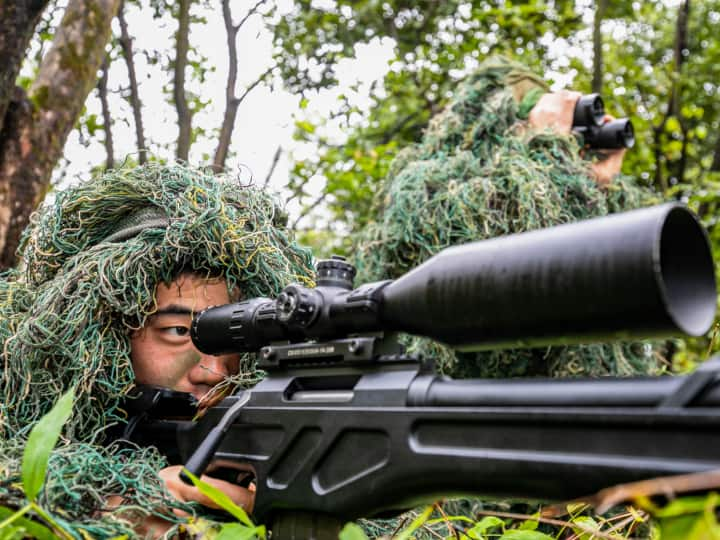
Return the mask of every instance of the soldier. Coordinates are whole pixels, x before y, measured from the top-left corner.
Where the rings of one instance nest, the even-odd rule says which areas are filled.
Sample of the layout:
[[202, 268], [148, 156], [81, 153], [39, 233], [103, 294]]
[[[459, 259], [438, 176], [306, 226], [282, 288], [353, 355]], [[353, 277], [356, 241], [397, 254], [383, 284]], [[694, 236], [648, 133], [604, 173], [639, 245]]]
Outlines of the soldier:
[[[154, 449], [113, 442], [111, 435], [128, 422], [126, 399], [138, 382], [190, 393], [205, 407], [237, 383], [248, 383], [254, 375], [251, 359], [235, 356], [211, 357], [194, 349], [188, 331], [192, 314], [210, 305], [226, 303], [242, 296], [272, 296], [291, 280], [311, 283], [310, 254], [293, 242], [283, 212], [269, 195], [232, 178], [181, 165], [152, 164], [139, 168], [110, 171], [83, 184], [58, 193], [54, 202], [38, 211], [24, 237], [19, 253], [20, 264], [0, 281], [0, 332], [4, 345], [0, 408], [0, 501], [9, 504], [22, 499], [15, 489], [24, 442], [30, 429], [64, 392], [75, 387], [74, 412], [50, 461], [43, 497], [44, 506], [64, 517], [64, 523], [76, 535], [103, 536], [168, 533], [188, 515], [202, 513], [201, 505], [211, 503], [195, 489], [178, 481], [179, 466], [172, 466]], [[204, 478], [250, 509], [252, 492], [220, 479]]]

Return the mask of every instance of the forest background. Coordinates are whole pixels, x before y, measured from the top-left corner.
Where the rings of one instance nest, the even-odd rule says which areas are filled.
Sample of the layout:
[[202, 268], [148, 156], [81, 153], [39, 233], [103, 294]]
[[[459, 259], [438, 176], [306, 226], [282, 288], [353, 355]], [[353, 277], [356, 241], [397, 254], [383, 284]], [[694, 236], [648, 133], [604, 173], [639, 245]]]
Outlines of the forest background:
[[[178, 159], [226, 170], [277, 191], [287, 204], [291, 223], [318, 256], [349, 250], [348, 236], [372, 220], [371, 203], [397, 151], [420, 138], [430, 118], [442, 109], [455, 87], [486, 57], [499, 53], [524, 63], [544, 77], [554, 87], [601, 93], [611, 114], [633, 118], [638, 143], [626, 156], [622, 170], [664, 197], [689, 202], [708, 228], [716, 258], [720, 261], [720, 38], [720, 0], [654, 0], [627, 2], [576, 0], [491, 1], [377, 0], [0, 0], [0, 229], [0, 268], [12, 266], [19, 236], [31, 211], [57, 187], [117, 165]], [[690, 343], [678, 365], [685, 370], [719, 345], [712, 334]]]

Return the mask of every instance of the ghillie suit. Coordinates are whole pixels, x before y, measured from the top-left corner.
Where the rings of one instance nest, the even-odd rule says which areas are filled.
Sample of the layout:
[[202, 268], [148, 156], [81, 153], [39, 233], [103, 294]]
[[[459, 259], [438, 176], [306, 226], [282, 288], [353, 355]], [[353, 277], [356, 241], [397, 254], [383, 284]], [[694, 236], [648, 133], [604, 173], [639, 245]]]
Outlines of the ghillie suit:
[[[546, 89], [544, 83], [522, 66], [503, 59], [494, 59], [484, 64], [461, 84], [452, 100], [443, 111], [432, 119], [421, 142], [399, 152], [374, 202], [375, 218], [356, 240], [357, 283], [398, 277], [442, 249], [451, 245], [556, 225], [648, 205], [658, 201], [627, 176], [621, 176], [606, 188], [599, 187], [591, 174], [589, 162], [580, 157], [580, 147], [575, 137], [530, 129], [525, 121], [531, 109]], [[581, 346], [455, 354], [445, 347], [424, 340], [410, 339], [409, 348], [437, 358], [443, 372], [456, 376], [497, 377], [532, 375], [574, 376], [579, 375], [635, 375], [661, 372], [663, 362], [658, 352], [643, 343]]]
[[[55, 203], [36, 212], [19, 248], [20, 265], [0, 279], [0, 324], [4, 361], [0, 375], [0, 507], [17, 508], [25, 503], [19, 484], [19, 466], [27, 433], [67, 388], [76, 387], [73, 413], [58, 447], [52, 454], [40, 504], [77, 539], [87, 535], [98, 538], [127, 534], [134, 537], [133, 520], [140, 521], [150, 512], [178, 523], [173, 507], [194, 513], [200, 508], [174, 501], [156, 474], [166, 463], [152, 448], [122, 448], [103, 445], [107, 427], [126, 421], [121, 402], [133, 384], [129, 337], [155, 309], [154, 297], [156, 284], [171, 281], [182, 268], [207, 276], [225, 275], [229, 287], [236, 287], [247, 297], [276, 295], [289, 281], [310, 281], [310, 254], [294, 244], [285, 226], [286, 220], [273, 200], [261, 190], [239, 184], [236, 180], [185, 166], [152, 164], [137, 169], [112, 171], [57, 195]], [[109, 495], [123, 496], [122, 506], [106, 512]], [[251, 363], [246, 360], [239, 378], [253, 376]]]

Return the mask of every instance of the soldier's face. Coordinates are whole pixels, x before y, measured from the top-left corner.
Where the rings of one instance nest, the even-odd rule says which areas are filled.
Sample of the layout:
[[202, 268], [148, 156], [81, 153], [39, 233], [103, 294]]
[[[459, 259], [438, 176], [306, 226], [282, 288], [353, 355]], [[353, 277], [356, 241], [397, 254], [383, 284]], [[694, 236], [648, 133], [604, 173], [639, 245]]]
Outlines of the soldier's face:
[[157, 310], [142, 329], [131, 336], [131, 357], [137, 383], [149, 384], [191, 393], [198, 399], [202, 398], [210, 389], [229, 375], [238, 373], [238, 355], [213, 356], [202, 353], [195, 348], [190, 337], [190, 327], [192, 315], [209, 306], [227, 304], [230, 300], [224, 279], [211, 279], [191, 274], [183, 274], [169, 285], [161, 284], [156, 288]]

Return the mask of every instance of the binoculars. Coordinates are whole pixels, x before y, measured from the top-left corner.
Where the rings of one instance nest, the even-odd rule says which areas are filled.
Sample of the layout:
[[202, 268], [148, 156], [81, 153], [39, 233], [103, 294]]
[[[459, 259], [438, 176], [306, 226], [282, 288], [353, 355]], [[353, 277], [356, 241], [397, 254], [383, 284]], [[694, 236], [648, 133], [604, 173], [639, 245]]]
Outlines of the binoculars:
[[573, 132], [582, 137], [584, 146], [596, 149], [608, 149], [629, 148], [633, 146], [635, 141], [633, 123], [627, 118], [618, 119], [605, 123], [604, 119], [605, 113], [604, 103], [599, 94], [590, 94], [581, 97], [576, 104], [573, 119]]

